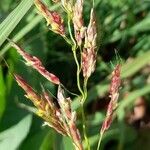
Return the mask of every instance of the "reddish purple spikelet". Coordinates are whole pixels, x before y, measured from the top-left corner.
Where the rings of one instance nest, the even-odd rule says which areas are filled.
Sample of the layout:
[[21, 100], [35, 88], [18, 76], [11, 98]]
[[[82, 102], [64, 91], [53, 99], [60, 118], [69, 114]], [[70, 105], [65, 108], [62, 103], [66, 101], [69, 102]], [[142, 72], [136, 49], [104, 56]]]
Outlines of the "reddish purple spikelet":
[[58, 98], [58, 104], [59, 102], [61, 112], [65, 119], [68, 125], [69, 135], [73, 140], [73, 142], [77, 150], [83, 150], [82, 144], [81, 141], [80, 134], [76, 126], [76, 112], [72, 111], [71, 106], [71, 99], [69, 98], [65, 98], [64, 96], [64, 92], [63, 90], [59, 85], [58, 90], [57, 96]]
[[120, 72], [121, 66], [118, 64], [112, 74], [112, 76], [110, 88], [110, 95], [113, 95], [113, 93], [117, 93], [119, 89], [121, 82], [120, 76]]
[[83, 0], [76, 0], [76, 1], [73, 11], [73, 23], [74, 27], [75, 37], [76, 40], [78, 45], [81, 46], [82, 40], [84, 37], [85, 33], [85, 29], [86, 29], [83, 24]]
[[47, 25], [51, 25], [51, 30], [54, 32], [63, 36], [65, 35], [65, 32], [63, 20], [60, 15], [56, 12], [52, 11], [49, 10], [47, 6], [43, 3], [42, 4], [41, 0], [35, 0], [35, 4], [40, 13], [43, 15], [47, 22]]
[[60, 115], [57, 114], [61, 114], [60, 110], [56, 107], [47, 93], [45, 93], [42, 95], [40, 95], [34, 91], [32, 87], [29, 85], [27, 83], [23, 78], [18, 75], [14, 75], [15, 78], [18, 84], [26, 93], [26, 97], [32, 101], [35, 106], [36, 106], [37, 110], [36, 114], [40, 117], [44, 119], [49, 126], [53, 128], [59, 133], [63, 135], [68, 135], [68, 132], [67, 134], [66, 129], [62, 121], [62, 119]]
[[84, 47], [87, 48], [92, 48], [90, 47], [96, 48], [96, 40], [97, 36], [96, 23], [94, 11], [95, 10], [91, 9], [90, 20], [90, 22], [87, 28], [87, 29], [85, 37], [85, 43]]
[[31, 66], [36, 70], [47, 79], [51, 82], [55, 84], [60, 84], [59, 78], [57, 77], [53, 74], [48, 72], [42, 64], [41, 62], [37, 57], [33, 56], [32, 56], [24, 51], [24, 50], [15, 43], [11, 41], [12, 46], [16, 49], [19, 54], [26, 60], [26, 64]]
[[14, 76], [19, 86], [22, 87], [27, 94], [28, 97], [33, 97], [31, 98], [38, 100], [36, 101], [40, 100], [40, 99], [35, 92], [32, 87], [28, 85], [24, 79], [20, 76], [16, 74]]
[[87, 30], [85, 34], [85, 41], [84, 48], [82, 54], [82, 65], [83, 75], [85, 78], [89, 78], [94, 71], [95, 70], [96, 60], [96, 54], [97, 56], [96, 47], [96, 41], [97, 35], [96, 30], [96, 26], [94, 14], [93, 8], [91, 11], [90, 22], [88, 26]]
[[85, 78], [89, 78], [94, 71], [95, 70], [96, 58], [96, 54], [94, 49], [90, 48], [86, 49], [84, 49], [82, 53], [82, 65], [83, 75]]
[[106, 116], [106, 117], [102, 125], [101, 131], [99, 132], [103, 133], [109, 128], [111, 124], [113, 119], [114, 111], [116, 109], [117, 105], [117, 103], [119, 95], [119, 89], [121, 82], [120, 72], [121, 70], [121, 66], [118, 64], [115, 68], [113, 72], [112, 71], [112, 76], [110, 88], [110, 97], [111, 99], [108, 105]]

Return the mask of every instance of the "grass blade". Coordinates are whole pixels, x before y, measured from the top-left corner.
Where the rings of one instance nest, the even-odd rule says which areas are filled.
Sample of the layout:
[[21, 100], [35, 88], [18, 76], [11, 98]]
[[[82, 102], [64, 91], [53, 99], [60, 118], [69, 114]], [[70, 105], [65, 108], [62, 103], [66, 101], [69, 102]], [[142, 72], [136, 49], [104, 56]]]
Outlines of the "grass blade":
[[0, 47], [9, 35], [14, 29], [20, 21], [30, 8], [32, 6], [33, 2], [33, 0], [22, 0], [20, 4], [10, 13], [7, 17], [0, 25]]

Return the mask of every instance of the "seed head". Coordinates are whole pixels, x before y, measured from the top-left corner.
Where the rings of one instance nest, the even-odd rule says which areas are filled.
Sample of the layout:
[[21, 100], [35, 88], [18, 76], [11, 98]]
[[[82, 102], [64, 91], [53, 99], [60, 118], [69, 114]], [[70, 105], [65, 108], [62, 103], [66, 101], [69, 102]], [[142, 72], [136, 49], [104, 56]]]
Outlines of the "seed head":
[[95, 50], [96, 46], [96, 40], [97, 36], [96, 23], [94, 12], [93, 8], [92, 10], [91, 8], [90, 21], [86, 31], [85, 38], [85, 43], [84, 47], [87, 48], [91, 48], [92, 46]]
[[76, 0], [76, 2], [74, 6], [73, 13], [73, 23], [74, 27], [75, 37], [76, 40], [78, 45], [81, 46], [82, 40], [84, 38], [85, 30], [86, 29], [83, 24], [84, 24], [83, 21], [83, 0]]
[[79, 131], [76, 126], [76, 112], [72, 111], [71, 106], [71, 99], [69, 98], [65, 98], [64, 96], [64, 92], [62, 88], [61, 87], [60, 85], [58, 88], [57, 98], [58, 96], [58, 104], [59, 102], [61, 112], [65, 119], [67, 123], [69, 135], [73, 140], [74, 145], [76, 148], [76, 150], [83, 150], [82, 143], [81, 145], [81, 140]]
[[119, 65], [117, 65], [115, 69], [112, 73], [111, 85], [110, 86], [110, 93], [111, 97], [114, 93], [118, 93], [118, 92], [121, 82], [120, 76], [120, 72], [121, 66]]
[[122, 67], [118, 64], [115, 68], [113, 72], [112, 71], [112, 76], [110, 88], [110, 97], [111, 99], [108, 105], [106, 116], [106, 117], [102, 125], [101, 131], [99, 132], [103, 133], [109, 128], [111, 124], [113, 119], [114, 111], [116, 109], [118, 101], [119, 93], [119, 89], [121, 82], [120, 74], [121, 68]]
[[51, 100], [47, 93], [43, 93], [43, 95], [40, 95], [29, 85], [27, 83], [23, 78], [18, 75], [14, 75], [17, 82], [19, 86], [23, 88], [26, 93], [26, 97], [32, 101], [35, 106], [36, 106], [37, 110], [36, 114], [40, 117], [44, 119], [46, 123], [47, 124], [51, 127], [53, 128], [59, 133], [63, 135], [67, 135], [66, 130], [64, 126], [62, 120], [61, 122], [61, 117], [56, 114], [60, 114], [60, 111], [54, 104]]
[[97, 53], [96, 50], [96, 39], [97, 35], [96, 30], [96, 26], [94, 14], [93, 10], [92, 8], [90, 18], [90, 22], [86, 31], [85, 36], [85, 41], [84, 48], [82, 54], [82, 67], [83, 75], [85, 78], [89, 78], [94, 71], [95, 70], [96, 58]]
[[50, 25], [51, 26], [51, 30], [54, 32], [63, 36], [65, 35], [65, 31], [64, 27], [63, 20], [60, 15], [56, 12], [52, 11], [49, 10], [47, 6], [43, 3], [42, 4], [41, 0], [36, 0], [34, 1], [35, 5], [39, 11], [43, 16], [46, 20], [47, 21], [47, 25]]
[[82, 65], [83, 75], [85, 78], [89, 78], [94, 71], [95, 70], [96, 58], [96, 53], [94, 49], [92, 48], [88, 48], [86, 49], [85, 47], [82, 53]]
[[73, 8], [72, 9], [73, 5], [72, 0], [61, 0], [61, 3], [65, 11], [71, 16], [72, 16]]
[[24, 50], [15, 43], [12, 41], [11, 40], [11, 44], [17, 51], [25, 60], [27, 65], [31, 66], [32, 67], [36, 70], [43, 76], [51, 82], [55, 84], [60, 84], [59, 78], [57, 77], [53, 74], [48, 72], [42, 64], [41, 62], [37, 57], [33, 56], [32, 56], [24, 51]]

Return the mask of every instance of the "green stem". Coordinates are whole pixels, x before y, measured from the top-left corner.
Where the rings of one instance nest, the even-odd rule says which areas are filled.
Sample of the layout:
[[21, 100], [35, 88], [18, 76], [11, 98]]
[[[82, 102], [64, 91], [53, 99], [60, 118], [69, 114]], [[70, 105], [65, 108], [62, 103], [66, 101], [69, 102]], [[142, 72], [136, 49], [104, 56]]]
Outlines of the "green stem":
[[84, 137], [87, 147], [88, 150], [90, 150], [90, 146], [89, 141], [87, 136], [86, 127], [86, 121], [85, 116], [83, 102], [81, 105], [82, 117], [83, 123], [81, 124], [83, 124], [82, 128], [83, 126], [83, 131]]
[[82, 113], [83, 123], [83, 131], [85, 140], [87, 145], [87, 149], [90, 150], [90, 145], [89, 141], [87, 137], [86, 127], [86, 123], [84, 110], [84, 106], [83, 106], [85, 101], [87, 98], [87, 86], [88, 78], [85, 78], [84, 81], [83, 89], [84, 95], [81, 106]]
[[76, 42], [74, 38], [73, 39], [73, 35], [71, 29], [71, 18], [68, 14], [68, 29], [70, 36], [71, 39], [73, 43], [73, 50], [76, 50]]
[[67, 43], [72, 46], [72, 42], [65, 36], [62, 36]]
[[100, 148], [101, 143], [103, 135], [103, 131], [102, 133], [101, 131], [98, 143], [97, 150], [101, 149]]
[[80, 74], [81, 68], [80, 70], [80, 65], [77, 58], [76, 51], [73, 51], [74, 58], [77, 66], [77, 85], [80, 92], [82, 96], [82, 98], [80, 102], [81, 104], [82, 118], [83, 130], [84, 138], [88, 148], [88, 150], [90, 150], [90, 146], [86, 131], [86, 123], [84, 109], [83, 105], [85, 100], [86, 100], [87, 96], [87, 80], [84, 81], [84, 92], [81, 88], [80, 81]]
[[77, 66], [77, 85], [82, 97], [80, 102], [81, 104], [82, 117], [83, 125], [83, 132], [84, 136], [88, 149], [89, 150], [90, 150], [90, 146], [86, 131], [86, 121], [85, 116], [84, 109], [83, 105], [85, 100], [87, 97], [87, 87], [86, 89], [87, 85], [87, 83], [86, 81], [84, 87], [86, 87], [82, 90], [80, 82], [80, 78], [81, 66], [79, 63], [78, 59], [77, 58], [77, 51], [76, 53], [77, 47], [76, 42], [74, 38], [73, 39], [73, 35], [71, 29], [71, 22], [70, 24], [71, 20], [71, 18], [68, 14], [68, 29], [70, 36], [71, 39], [73, 43], [72, 46], [73, 55], [75, 60], [75, 62]]
[[64, 89], [65, 91], [72, 95], [79, 97], [79, 95], [75, 93], [74, 93], [69, 90], [62, 84], [60, 84]]
[[82, 96], [83, 98], [84, 96], [84, 94], [80, 84], [80, 66], [76, 55], [76, 51], [73, 51], [73, 55], [77, 66], [77, 85], [80, 92]]
[[83, 89], [84, 91], [84, 99], [83, 104], [84, 102], [87, 98], [87, 86], [88, 78], [85, 78], [84, 81]]
[[82, 50], [81, 46], [79, 46], [80, 54], [80, 64], [81, 68], [80, 66], [80, 72], [82, 68]]

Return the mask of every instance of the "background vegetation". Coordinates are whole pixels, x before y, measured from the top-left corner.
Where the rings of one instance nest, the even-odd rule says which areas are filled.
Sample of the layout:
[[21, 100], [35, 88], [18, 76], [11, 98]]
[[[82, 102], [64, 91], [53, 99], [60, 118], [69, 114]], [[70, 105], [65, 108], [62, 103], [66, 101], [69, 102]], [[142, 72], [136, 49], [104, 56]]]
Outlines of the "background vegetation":
[[[97, 62], [97, 69], [90, 79], [88, 97], [88, 99], [85, 105], [86, 109], [88, 127], [89, 129], [88, 134], [90, 138], [90, 142], [94, 149], [97, 143], [99, 131], [102, 122], [105, 116], [106, 108], [109, 101], [108, 92], [108, 87], [110, 80], [109, 76], [113, 68], [112, 64], [116, 64], [120, 60], [117, 55], [121, 56], [122, 70], [121, 74], [122, 80], [122, 87], [120, 90], [120, 98], [119, 107], [117, 110], [117, 117], [110, 129], [105, 135], [102, 144], [102, 149], [109, 150], [150, 150], [150, 144], [150, 70], [150, 0], [95, 0], [95, 5], [97, 21], [97, 25], [99, 30], [99, 40], [98, 44], [99, 48]], [[30, 68], [25, 66], [21, 58], [9, 44], [6, 38], [8, 37], [21, 45], [30, 53], [39, 57], [42, 61], [48, 70], [56, 74], [63, 82], [65, 86], [75, 92], [77, 92], [75, 73], [76, 68], [71, 51], [62, 38], [48, 30], [44, 19], [38, 15], [33, 5], [33, 0], [1, 0], [0, 3], [0, 75], [0, 150], [62, 150], [68, 150], [73, 148], [68, 138], [64, 138], [51, 129], [42, 125], [43, 123], [41, 119], [30, 113], [25, 109], [32, 109], [32, 107], [26, 108], [25, 104], [31, 106], [33, 105], [23, 97], [24, 93], [22, 89], [18, 86], [10, 73], [14, 72], [22, 75], [37, 90], [41, 91], [41, 85], [47, 88], [54, 94], [56, 93], [56, 88], [36, 72]], [[85, 21], [88, 23], [91, 1], [85, 0], [85, 9], [84, 13]], [[58, 9], [59, 5], [52, 5], [51, 0], [44, 0], [52, 9]], [[74, 109], [78, 108], [77, 100], [75, 98], [73, 104]], [[9, 69], [4, 60], [8, 61]], [[80, 109], [77, 117], [80, 119]], [[78, 125], [81, 126], [81, 122], [79, 120]]]

